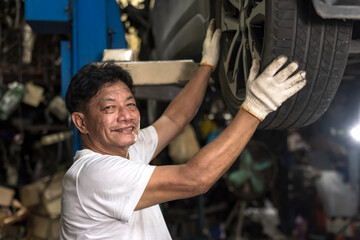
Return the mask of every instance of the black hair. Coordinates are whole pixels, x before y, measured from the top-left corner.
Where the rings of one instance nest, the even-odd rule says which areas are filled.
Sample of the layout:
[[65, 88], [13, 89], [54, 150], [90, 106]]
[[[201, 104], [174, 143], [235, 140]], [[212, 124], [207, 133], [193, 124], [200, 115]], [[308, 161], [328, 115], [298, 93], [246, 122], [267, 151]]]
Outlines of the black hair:
[[88, 104], [92, 97], [94, 97], [104, 84], [109, 83], [114, 83], [120, 81], [124, 82], [129, 88], [133, 94], [133, 81], [128, 71], [125, 70], [111, 61], [107, 62], [97, 63], [90, 63], [82, 67], [75, 75], [72, 79], [68, 87], [66, 94], [65, 100], [67, 109], [70, 113], [77, 112], [85, 112]]

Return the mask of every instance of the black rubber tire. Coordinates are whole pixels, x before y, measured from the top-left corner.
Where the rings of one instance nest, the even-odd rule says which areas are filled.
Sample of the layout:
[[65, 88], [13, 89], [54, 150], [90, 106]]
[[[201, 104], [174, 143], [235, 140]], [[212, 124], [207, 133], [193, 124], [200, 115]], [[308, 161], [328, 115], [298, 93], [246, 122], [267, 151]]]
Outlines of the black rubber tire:
[[[259, 127], [261, 129], [272, 129], [299, 128], [310, 124], [320, 118], [327, 109], [335, 96], [343, 75], [347, 61], [349, 48], [352, 32], [352, 21], [322, 19], [318, 16], [313, 8], [311, 0], [265, 0], [265, 15], [264, 38], [261, 54], [261, 68], [263, 69], [276, 57], [280, 55], [287, 55], [290, 61], [296, 60], [299, 64], [301, 69], [305, 69], [307, 73], [307, 84], [300, 92], [289, 99], [275, 112], [269, 114]], [[243, 95], [240, 97], [235, 95], [231, 92], [223, 65], [227, 56], [221, 55], [218, 68], [219, 79], [224, 99], [232, 115], [236, 113], [243, 100]], [[239, 85], [238, 91], [244, 91], [245, 82], [243, 85]], [[239, 62], [238, 68], [242, 68], [243, 62]], [[250, 64], [246, 63], [249, 69]]]

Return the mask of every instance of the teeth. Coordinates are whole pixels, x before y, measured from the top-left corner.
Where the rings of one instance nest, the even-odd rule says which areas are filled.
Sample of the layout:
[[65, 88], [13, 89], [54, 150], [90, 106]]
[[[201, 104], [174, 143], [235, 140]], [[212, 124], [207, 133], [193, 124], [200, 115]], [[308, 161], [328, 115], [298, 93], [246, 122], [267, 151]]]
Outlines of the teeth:
[[129, 127], [127, 128], [115, 129], [111, 129], [111, 131], [121, 132], [125, 130], [125, 131], [128, 130], [133, 130], [133, 127]]

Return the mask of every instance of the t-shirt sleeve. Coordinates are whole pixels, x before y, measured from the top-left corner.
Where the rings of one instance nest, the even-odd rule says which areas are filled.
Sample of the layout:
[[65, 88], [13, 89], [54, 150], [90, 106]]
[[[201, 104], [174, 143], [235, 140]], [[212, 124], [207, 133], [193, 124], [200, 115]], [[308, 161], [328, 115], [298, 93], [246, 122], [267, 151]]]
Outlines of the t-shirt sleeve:
[[92, 162], [82, 169], [81, 173], [78, 178], [78, 195], [84, 209], [90, 217], [96, 220], [102, 220], [111, 217], [126, 222], [128, 222], [133, 212], [143, 193], [155, 167], [137, 162], [133, 162], [123, 158], [111, 156], [108, 156], [100, 161]]
[[145, 128], [140, 130], [138, 135], [138, 139], [137, 140], [135, 145], [134, 143], [134, 149], [139, 155], [139, 159], [145, 163], [147, 164], [151, 161], [155, 151], [158, 144], [158, 135], [156, 130], [153, 126], [149, 126]]

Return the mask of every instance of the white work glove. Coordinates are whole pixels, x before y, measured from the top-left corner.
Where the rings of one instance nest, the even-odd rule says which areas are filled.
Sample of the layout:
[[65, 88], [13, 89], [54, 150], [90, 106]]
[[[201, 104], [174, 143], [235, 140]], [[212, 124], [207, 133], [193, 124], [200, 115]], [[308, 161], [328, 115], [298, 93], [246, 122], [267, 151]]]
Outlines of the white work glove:
[[200, 65], [206, 66], [210, 66], [212, 69], [213, 72], [218, 62], [220, 51], [220, 44], [221, 30], [217, 28], [214, 32], [215, 25], [215, 21], [216, 20], [212, 19], [209, 25], [207, 30], [206, 37], [203, 44], [202, 59], [200, 63]]
[[293, 75], [292, 74], [298, 69], [298, 64], [295, 62], [288, 64], [285, 68], [280, 71], [278, 70], [287, 62], [287, 57], [281, 56], [276, 59], [258, 76], [260, 67], [260, 64], [258, 60], [254, 59], [246, 85], [246, 97], [244, 102], [242, 103], [241, 108], [242, 108], [257, 118], [261, 121], [271, 112], [275, 111], [281, 104], [305, 86], [306, 82], [306, 75], [305, 71], [300, 71]]

